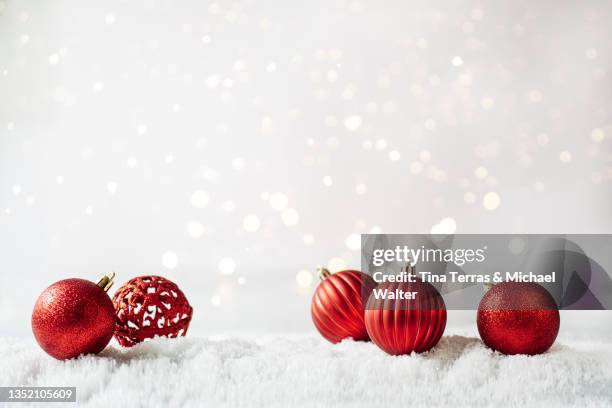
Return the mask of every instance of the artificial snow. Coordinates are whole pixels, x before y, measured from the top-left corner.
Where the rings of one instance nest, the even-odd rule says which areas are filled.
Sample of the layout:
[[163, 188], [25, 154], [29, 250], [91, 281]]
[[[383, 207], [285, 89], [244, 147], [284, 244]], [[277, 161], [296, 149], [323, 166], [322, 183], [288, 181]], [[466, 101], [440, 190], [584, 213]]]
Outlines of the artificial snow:
[[393, 406], [414, 407], [453, 406], [612, 407], [612, 344], [600, 342], [557, 343], [547, 354], [536, 356], [503, 356], [484, 347], [478, 338], [453, 335], [444, 337], [433, 351], [426, 354], [394, 357], [387, 355], [371, 343], [348, 341], [333, 345], [315, 336], [270, 339], [257, 341], [237, 338], [215, 340], [203, 338], [154, 339], [129, 349], [110, 346], [98, 356], [88, 356], [64, 362], [51, 359], [30, 339], [0, 338], [0, 386], [76, 386], [79, 406], [98, 407], [173, 407], [177, 406], [242, 407], [352, 407]]

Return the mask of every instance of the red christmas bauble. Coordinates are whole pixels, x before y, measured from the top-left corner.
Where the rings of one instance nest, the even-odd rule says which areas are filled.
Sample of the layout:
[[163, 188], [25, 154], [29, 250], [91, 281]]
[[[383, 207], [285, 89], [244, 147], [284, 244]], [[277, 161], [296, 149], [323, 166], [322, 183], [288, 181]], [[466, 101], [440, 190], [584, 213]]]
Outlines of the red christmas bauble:
[[61, 360], [74, 358], [83, 354], [97, 354], [105, 348], [112, 338], [115, 325], [115, 314], [112, 302], [105, 291], [110, 285], [99, 286], [92, 282], [81, 279], [66, 279], [57, 282], [45, 289], [36, 301], [32, 315], [31, 323], [34, 336], [43, 350], [53, 357]]
[[491, 348], [505, 354], [521, 354], [534, 355], [543, 353], [551, 347], [557, 336], [560, 325], [560, 316], [558, 308], [553, 298], [545, 288], [536, 283], [504, 282], [492, 287], [485, 295], [481, 301], [477, 315], [477, 324], [480, 336], [484, 343]]
[[375, 293], [371, 294], [366, 305], [365, 320], [367, 331], [372, 341], [388, 354], [397, 355], [409, 354], [413, 352], [421, 353], [431, 349], [438, 343], [443, 334], [446, 324], [447, 314], [444, 300], [436, 288], [429, 283], [418, 280], [414, 282], [386, 282], [377, 286], [375, 290], [387, 290], [393, 293], [400, 291], [404, 293], [416, 292], [414, 299], [404, 299], [376, 298]]
[[184, 294], [175, 283], [160, 276], [143, 276], [132, 279], [118, 289], [113, 298], [113, 302], [116, 312], [116, 318], [115, 338], [123, 347], [130, 347], [145, 340], [158, 336], [171, 338], [186, 335], [192, 316], [193, 310]]
[[320, 274], [322, 281], [318, 286], [313, 296], [311, 306], [311, 315], [314, 324], [323, 337], [333, 343], [337, 343], [347, 338], [351, 338], [357, 341], [365, 341], [369, 340], [364, 321], [364, 299], [375, 285], [373, 280], [369, 275], [353, 270], [346, 270], [332, 274], [325, 269], [321, 269]]

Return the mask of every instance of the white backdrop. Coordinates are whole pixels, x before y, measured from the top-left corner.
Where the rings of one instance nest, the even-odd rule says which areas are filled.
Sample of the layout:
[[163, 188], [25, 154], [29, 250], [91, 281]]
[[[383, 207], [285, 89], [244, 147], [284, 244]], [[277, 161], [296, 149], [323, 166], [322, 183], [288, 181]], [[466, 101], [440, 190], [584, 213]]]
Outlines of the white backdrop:
[[359, 266], [358, 233], [375, 231], [404, 233], [438, 231], [465, 233], [545, 232], [550, 233], [608, 233], [612, 231], [610, 150], [612, 130], [610, 3], [556, 2], [314, 1], [304, 2], [270, 1], [22, 1], [0, 0], [0, 253], [1, 257], [0, 320], [2, 334], [29, 336], [29, 316], [36, 296], [48, 284], [71, 275], [95, 280], [102, 273], [115, 269], [119, 284], [133, 276], [156, 273], [177, 280], [194, 306], [193, 333], [313, 331], [308, 312], [315, 265], [323, 263], [334, 269]]

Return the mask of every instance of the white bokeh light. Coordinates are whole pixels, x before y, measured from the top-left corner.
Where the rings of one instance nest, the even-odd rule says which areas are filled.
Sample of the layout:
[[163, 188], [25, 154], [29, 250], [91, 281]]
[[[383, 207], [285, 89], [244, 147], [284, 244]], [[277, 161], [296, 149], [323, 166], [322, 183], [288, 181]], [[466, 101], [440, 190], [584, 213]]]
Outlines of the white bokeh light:
[[170, 269], [175, 269], [178, 265], [179, 260], [177, 255], [175, 252], [171, 251], [166, 251], [162, 256], [162, 264], [165, 268]]
[[301, 270], [296, 273], [296, 283], [301, 287], [308, 287], [312, 284], [313, 280], [313, 276], [311, 272], [307, 270]]
[[601, 129], [600, 128], [596, 128], [591, 131], [591, 138], [594, 142], [598, 143], [604, 140], [605, 136], [605, 132]]
[[60, 56], [58, 54], [54, 53], [55, 54], [51, 54], [48, 59], [50, 65], [56, 65], [58, 64], [60, 60]]
[[118, 189], [118, 184], [115, 182], [108, 182], [107, 185], [107, 192], [111, 195], [115, 195]]
[[232, 161], [232, 165], [235, 170], [242, 170], [245, 166], [245, 161], [243, 158], [237, 157], [239, 158], [234, 158]]
[[128, 168], [133, 169], [137, 168], [139, 163], [138, 164], [138, 160], [134, 157], [132, 156], [128, 158], [126, 163]]
[[567, 151], [562, 151], [559, 156], [560, 161], [563, 163], [569, 163], [572, 159], [572, 155], [569, 151], [565, 150]]
[[420, 173], [423, 171], [423, 167], [424, 168], [422, 163], [418, 161], [417, 161], [410, 163], [410, 172], [415, 175]]
[[198, 239], [202, 237], [204, 233], [204, 227], [200, 222], [196, 221], [191, 221], [187, 223], [187, 231], [190, 237], [194, 239]]
[[107, 15], [106, 13], [105, 20], [106, 24], [111, 25], [115, 23], [116, 19], [116, 18], [114, 14], [108, 13]]
[[484, 179], [486, 178], [488, 174], [488, 170], [485, 168], [483, 167], [479, 167], [475, 169], [475, 176], [479, 179]]
[[426, 120], [424, 125], [427, 130], [432, 131], [436, 129], [437, 124], [435, 120], [430, 118]]
[[348, 236], [346, 240], [346, 245], [349, 249], [353, 251], [357, 251], [360, 250], [361, 246], [361, 238], [360, 234], [353, 233]]
[[278, 192], [277, 192], [270, 194], [270, 200], [269, 198], [270, 205], [273, 209], [277, 211], [281, 211], [285, 209], [287, 207], [288, 203], [288, 199], [286, 195], [282, 193]]
[[103, 91], [104, 89], [104, 83], [99, 81], [98, 81], [94, 83], [93, 88], [94, 92], [99, 93]]
[[225, 275], [230, 275], [234, 273], [236, 269], [236, 263], [234, 259], [229, 257], [225, 257], [220, 260], [218, 266], [221, 273]]
[[501, 202], [501, 199], [498, 193], [494, 192], [489, 192], [484, 195], [483, 200], [483, 207], [488, 210], [494, 210], [498, 208]]
[[137, 127], [137, 132], [142, 135], [146, 134], [148, 129], [146, 125], [144, 124], [139, 124]]
[[261, 224], [258, 216], [253, 214], [248, 214], [250, 215], [245, 216], [243, 220], [243, 225], [244, 229], [248, 232], [255, 232], [259, 230]]
[[538, 103], [542, 101], [543, 99], [543, 95], [541, 91], [537, 89], [532, 89], [534, 90], [529, 91], [528, 96], [528, 100], [532, 103]]
[[428, 150], [424, 150], [419, 153], [419, 158], [422, 162], [426, 162], [430, 161], [432, 156], [430, 151]]
[[281, 213], [281, 217], [282, 221], [285, 225], [290, 227], [293, 226], [297, 225], [299, 221], [299, 215], [296, 209], [288, 208]]
[[381, 228], [378, 226], [372, 226], [369, 232], [371, 234], [381, 234], [382, 232]]
[[346, 269], [346, 262], [343, 258], [337, 257], [333, 257], [335, 258], [330, 259], [327, 265], [327, 269], [331, 271], [333, 273]]
[[472, 192], [466, 192], [463, 197], [466, 204], [472, 204], [476, 202], [476, 195]]
[[225, 212], [232, 213], [236, 208], [236, 204], [234, 200], [227, 200], [223, 203], [222, 208]]
[[378, 150], [382, 150], [386, 149], [388, 144], [386, 140], [387, 139], [379, 139], [375, 141], [374, 147]]
[[345, 128], [350, 131], [357, 131], [362, 125], [362, 119], [360, 116], [356, 115], [353, 115], [346, 117], [344, 121]]
[[206, 191], [202, 190], [198, 190], [194, 192], [193, 192], [191, 196], [190, 203], [191, 201], [192, 206], [198, 209], [201, 209], [207, 206], [209, 202], [209, 195]]
[[454, 219], [449, 217], [445, 217], [438, 224], [434, 225], [431, 229], [431, 234], [454, 234], [456, 230], [456, 223]]
[[306, 233], [308, 234], [304, 234], [302, 238], [304, 244], [308, 246], [313, 244], [314, 242], [314, 237], [312, 234]]

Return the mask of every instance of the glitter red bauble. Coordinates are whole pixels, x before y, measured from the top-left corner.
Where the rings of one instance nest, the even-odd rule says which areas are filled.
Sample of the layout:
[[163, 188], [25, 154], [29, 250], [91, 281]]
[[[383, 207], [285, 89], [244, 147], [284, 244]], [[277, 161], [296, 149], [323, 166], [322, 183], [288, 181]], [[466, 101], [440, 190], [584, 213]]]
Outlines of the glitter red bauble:
[[115, 315], [113, 305], [103, 288], [90, 281], [79, 279], [65, 279], [57, 282], [45, 289], [36, 301], [31, 320], [33, 333], [38, 343], [44, 351], [53, 357], [61, 360], [74, 358], [82, 354], [96, 354], [103, 350], [111, 340], [115, 325]]
[[534, 355], [543, 353], [551, 347], [557, 336], [560, 325], [560, 315], [556, 304], [553, 298], [545, 288], [536, 283], [504, 282], [492, 287], [481, 300], [477, 316], [477, 324], [480, 336], [485, 344], [491, 348], [505, 354], [521, 354]]
[[333, 343], [337, 343], [347, 338], [351, 338], [357, 341], [364, 341], [369, 339], [364, 322], [364, 304], [363, 300], [375, 285], [373, 280], [370, 276], [356, 270], [346, 270], [332, 274], [325, 270], [321, 270], [322, 281], [317, 288], [312, 298], [311, 315], [314, 324], [323, 337]]
[[156, 276], [143, 276], [132, 279], [118, 289], [113, 298], [113, 302], [116, 312], [116, 318], [115, 338], [122, 346], [130, 347], [145, 340], [158, 336], [173, 338], [186, 335], [192, 316], [193, 310], [183, 293], [175, 283], [162, 277]]
[[388, 354], [395, 355], [409, 354], [413, 352], [421, 353], [431, 349], [438, 343], [443, 334], [446, 324], [447, 315], [446, 308], [443, 298], [435, 287], [429, 283], [418, 280], [414, 282], [386, 282], [377, 286], [376, 290], [387, 290], [391, 292], [398, 290], [405, 292], [417, 292], [415, 299], [395, 299], [375, 298], [375, 292], [371, 294], [366, 305], [365, 320], [367, 331], [372, 341]]

